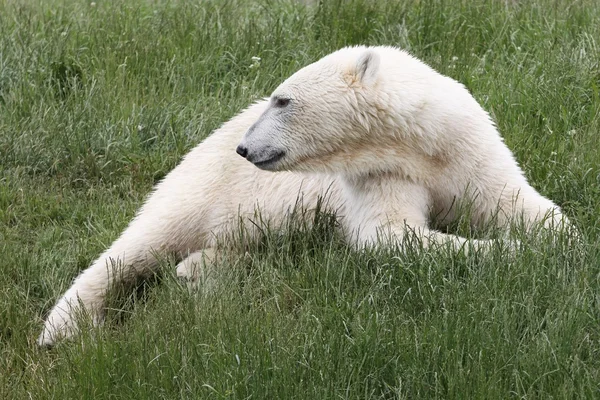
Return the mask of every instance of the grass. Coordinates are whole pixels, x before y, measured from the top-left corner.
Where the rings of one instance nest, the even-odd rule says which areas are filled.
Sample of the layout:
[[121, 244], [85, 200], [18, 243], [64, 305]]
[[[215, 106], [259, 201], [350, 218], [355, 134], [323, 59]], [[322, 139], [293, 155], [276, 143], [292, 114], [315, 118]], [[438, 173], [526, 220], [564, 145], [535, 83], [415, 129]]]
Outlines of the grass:
[[[78, 398], [267, 398], [458, 398], [505, 399], [600, 398], [600, 248], [598, 244], [600, 201], [598, 134], [600, 126], [600, 5], [593, 0], [473, 1], [428, 0], [371, 2], [366, 0], [304, 2], [182, 1], [82, 2], [68, 1], [24, 2], [8, 0], [0, 3], [0, 362], [0, 399]], [[151, 189], [194, 145], [252, 101], [266, 95], [295, 70], [346, 44], [390, 44], [405, 48], [440, 71], [463, 82], [490, 113], [535, 187], [561, 205], [582, 231], [582, 245], [530, 238], [515, 257], [496, 251], [488, 257], [451, 255], [444, 251], [402, 254], [394, 249], [354, 252], [338, 238], [327, 218], [313, 228], [297, 227], [285, 235], [267, 234], [248, 256], [232, 253], [219, 262], [232, 275], [212, 293], [193, 292], [178, 283], [168, 262], [160, 284], [142, 287], [144, 302], [130, 295], [127, 306], [104, 326], [47, 352], [34, 346], [44, 315], [76, 275], [118, 236]]]

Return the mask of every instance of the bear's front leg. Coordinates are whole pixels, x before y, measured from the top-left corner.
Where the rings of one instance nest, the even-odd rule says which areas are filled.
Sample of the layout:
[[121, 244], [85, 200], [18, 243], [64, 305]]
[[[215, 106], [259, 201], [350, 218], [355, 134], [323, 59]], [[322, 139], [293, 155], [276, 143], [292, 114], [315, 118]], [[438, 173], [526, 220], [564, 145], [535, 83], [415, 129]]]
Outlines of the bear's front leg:
[[75, 279], [72, 285], [58, 301], [47, 317], [38, 344], [45, 346], [53, 345], [57, 340], [71, 337], [78, 332], [81, 319], [91, 320], [95, 324], [99, 324], [103, 319], [107, 293], [114, 286], [130, 286], [156, 273], [162, 257], [173, 254], [179, 257], [202, 248], [206, 246], [207, 230], [204, 210], [207, 203], [201, 193], [196, 194], [178, 195], [177, 190], [190, 190], [189, 186], [175, 187], [162, 185], [148, 200], [140, 213], [116, 241], [106, 251]]
[[370, 177], [363, 179], [345, 179], [345, 193], [347, 200], [347, 212], [342, 221], [346, 235], [351, 242], [359, 246], [369, 246], [392, 242], [400, 243], [402, 247], [417, 245], [425, 248], [449, 245], [457, 252], [467, 252], [471, 249], [487, 251], [493, 246], [494, 241], [486, 240], [467, 239], [456, 235], [446, 234], [429, 228], [428, 222], [431, 205], [431, 200], [428, 190], [424, 187], [415, 183], [393, 177], [374, 178]]
[[155, 272], [159, 262], [157, 255], [163, 251], [168, 238], [164, 237], [165, 241], [161, 240], [160, 230], [152, 230], [149, 235], [147, 230], [141, 229], [139, 221], [134, 221], [130, 226], [113, 245], [75, 279], [72, 285], [58, 301], [51, 311], [46, 319], [43, 330], [38, 340], [39, 344], [43, 346], [51, 346], [58, 340], [71, 337], [79, 331], [79, 322], [83, 319], [89, 319], [95, 326], [102, 322], [104, 315], [104, 309], [107, 293], [113, 285], [118, 284], [130, 285], [134, 283], [141, 277], [149, 277]]

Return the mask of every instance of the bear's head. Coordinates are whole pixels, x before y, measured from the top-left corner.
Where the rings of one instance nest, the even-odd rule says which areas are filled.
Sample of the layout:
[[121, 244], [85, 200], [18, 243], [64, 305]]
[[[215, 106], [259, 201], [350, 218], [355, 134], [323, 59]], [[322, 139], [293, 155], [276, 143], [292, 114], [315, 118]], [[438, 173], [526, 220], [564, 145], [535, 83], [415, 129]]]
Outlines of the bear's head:
[[378, 136], [388, 115], [382, 100], [382, 77], [380, 73], [380, 55], [377, 48], [354, 47], [341, 49], [300, 70], [285, 81], [274, 91], [264, 112], [245, 134], [237, 149], [238, 153], [261, 169], [272, 171], [290, 170], [335, 173], [362, 169], [370, 163], [378, 163], [373, 158], [375, 145], [381, 147], [382, 141]]

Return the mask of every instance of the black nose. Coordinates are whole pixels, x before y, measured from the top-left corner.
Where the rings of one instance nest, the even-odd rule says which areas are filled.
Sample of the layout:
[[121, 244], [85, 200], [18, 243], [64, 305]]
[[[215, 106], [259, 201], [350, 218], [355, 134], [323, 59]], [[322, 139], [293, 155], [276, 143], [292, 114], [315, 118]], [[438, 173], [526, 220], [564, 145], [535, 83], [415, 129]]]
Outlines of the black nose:
[[241, 145], [238, 145], [236, 149], [236, 152], [241, 156], [245, 158], [247, 157], [248, 152], [247, 148]]

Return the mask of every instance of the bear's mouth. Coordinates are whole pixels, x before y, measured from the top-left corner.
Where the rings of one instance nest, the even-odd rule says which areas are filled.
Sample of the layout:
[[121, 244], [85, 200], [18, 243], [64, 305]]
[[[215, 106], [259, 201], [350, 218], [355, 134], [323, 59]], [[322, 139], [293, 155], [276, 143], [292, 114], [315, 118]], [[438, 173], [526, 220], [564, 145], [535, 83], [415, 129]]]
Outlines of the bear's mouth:
[[281, 160], [285, 155], [285, 151], [278, 151], [268, 159], [259, 161], [254, 161], [253, 164], [257, 167], [261, 169], [270, 169], [269, 167]]

